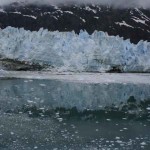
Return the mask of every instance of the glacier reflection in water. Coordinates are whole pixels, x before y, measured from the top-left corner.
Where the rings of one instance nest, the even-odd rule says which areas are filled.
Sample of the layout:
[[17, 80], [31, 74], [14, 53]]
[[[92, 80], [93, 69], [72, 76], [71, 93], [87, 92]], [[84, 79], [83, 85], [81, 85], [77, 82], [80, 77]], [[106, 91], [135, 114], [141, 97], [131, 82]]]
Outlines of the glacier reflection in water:
[[[89, 81], [87, 82], [83, 80], [80, 81], [60, 79], [10, 79], [4, 78], [0, 80], [0, 103], [1, 103], [0, 107], [1, 111], [5, 111], [26, 105], [34, 105], [39, 108], [49, 108], [47, 109], [64, 108], [69, 109], [75, 107], [81, 111], [85, 109], [96, 110], [100, 110], [106, 107], [117, 107], [121, 109], [127, 102], [132, 96], [135, 100], [138, 105], [142, 101], [150, 99], [150, 84], [146, 83], [133, 83], [114, 83], [109, 81], [107, 82], [93, 83]], [[57, 75], [60, 76], [62, 75]]]

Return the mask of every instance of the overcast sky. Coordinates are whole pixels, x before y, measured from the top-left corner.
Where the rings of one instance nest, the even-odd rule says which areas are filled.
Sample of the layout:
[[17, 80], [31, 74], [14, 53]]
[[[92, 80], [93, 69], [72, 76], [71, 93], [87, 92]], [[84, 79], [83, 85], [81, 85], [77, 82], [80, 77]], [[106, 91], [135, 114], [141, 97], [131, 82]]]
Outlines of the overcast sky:
[[1, 6], [3, 5], [7, 5], [13, 2], [24, 2], [26, 4], [32, 3], [41, 4], [53, 5], [68, 4], [73, 2], [79, 4], [84, 3], [101, 4], [106, 5], [110, 4], [108, 5], [113, 5], [115, 7], [137, 7], [150, 8], [150, 0], [0, 0], [0, 4]]

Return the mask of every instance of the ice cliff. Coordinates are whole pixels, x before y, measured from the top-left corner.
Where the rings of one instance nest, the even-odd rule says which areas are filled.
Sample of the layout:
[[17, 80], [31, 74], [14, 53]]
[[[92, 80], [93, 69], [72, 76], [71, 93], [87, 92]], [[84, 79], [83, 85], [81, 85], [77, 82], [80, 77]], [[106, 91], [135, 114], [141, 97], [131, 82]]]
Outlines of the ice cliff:
[[62, 32], [54, 31], [56, 32], [51, 32], [47, 30], [41, 29], [37, 32], [35, 31], [33, 32], [24, 30], [23, 28], [18, 29], [16, 28], [8, 27], [0, 31], [0, 55], [1, 59], [5, 58], [20, 61], [24, 61], [31, 64], [33, 63], [36, 64], [47, 65], [51, 69], [58, 71], [65, 71], [94, 72], [98, 72], [109, 71], [114, 69], [118, 69], [124, 72], [150, 72], [150, 43], [146, 41], [141, 41], [136, 45], [131, 43], [130, 40], [124, 40], [118, 36], [110, 36], [106, 33], [99, 31], [95, 31], [91, 36], [85, 31], [81, 31], [79, 35], [72, 32]]

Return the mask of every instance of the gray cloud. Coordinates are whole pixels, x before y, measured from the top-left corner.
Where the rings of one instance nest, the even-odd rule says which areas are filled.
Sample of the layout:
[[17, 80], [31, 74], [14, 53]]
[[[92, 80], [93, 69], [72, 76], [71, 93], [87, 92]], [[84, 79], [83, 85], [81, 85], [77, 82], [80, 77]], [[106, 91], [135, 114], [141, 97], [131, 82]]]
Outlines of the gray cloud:
[[1, 6], [8, 5], [14, 2], [21, 2], [25, 4], [29, 4], [33, 3], [41, 5], [41, 4], [52, 5], [70, 4], [72, 3], [81, 4], [92, 4], [90, 3], [94, 4], [109, 5], [115, 7], [121, 7], [119, 8], [128, 7], [137, 7], [150, 8], [150, 0], [0, 0], [0, 4]]

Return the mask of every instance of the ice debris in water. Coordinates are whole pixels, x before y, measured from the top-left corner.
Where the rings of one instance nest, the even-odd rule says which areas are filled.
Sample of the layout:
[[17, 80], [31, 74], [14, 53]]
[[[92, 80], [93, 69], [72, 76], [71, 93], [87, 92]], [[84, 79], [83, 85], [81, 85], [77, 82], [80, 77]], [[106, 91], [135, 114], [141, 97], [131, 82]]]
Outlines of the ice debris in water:
[[123, 72], [150, 72], [150, 58], [149, 60], [150, 52], [150, 43], [146, 41], [141, 41], [136, 45], [131, 43], [130, 40], [124, 40], [118, 36], [108, 36], [108, 34], [100, 31], [95, 31], [91, 36], [85, 31], [81, 31], [78, 35], [73, 32], [57, 32], [59, 31], [51, 32], [42, 28], [38, 31], [27, 31], [22, 28], [19, 28], [8, 27], [0, 31], [0, 54], [1, 58], [6, 58], [33, 63], [45, 64], [58, 71], [97, 71], [101, 72], [113, 70], [119, 70]]

